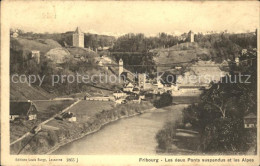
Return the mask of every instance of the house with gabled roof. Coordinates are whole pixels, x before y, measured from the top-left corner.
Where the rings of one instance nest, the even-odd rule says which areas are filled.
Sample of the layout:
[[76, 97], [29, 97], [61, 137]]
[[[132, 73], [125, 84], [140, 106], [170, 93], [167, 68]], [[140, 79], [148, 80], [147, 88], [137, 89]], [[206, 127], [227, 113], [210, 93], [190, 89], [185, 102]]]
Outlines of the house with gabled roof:
[[248, 115], [244, 116], [244, 128], [256, 128], [257, 126], [257, 116], [253, 113], [249, 113]]
[[33, 120], [37, 118], [37, 108], [35, 104], [31, 101], [29, 100], [27, 101], [11, 101], [10, 104], [10, 110], [9, 119], [12, 121], [16, 119], [18, 119]]
[[127, 94], [119, 90], [117, 92], [116, 90], [113, 94], [113, 95], [116, 99], [124, 97], [128, 96], [127, 95]]
[[132, 92], [134, 88], [134, 85], [130, 82], [124, 86], [123, 91], [128, 92]]

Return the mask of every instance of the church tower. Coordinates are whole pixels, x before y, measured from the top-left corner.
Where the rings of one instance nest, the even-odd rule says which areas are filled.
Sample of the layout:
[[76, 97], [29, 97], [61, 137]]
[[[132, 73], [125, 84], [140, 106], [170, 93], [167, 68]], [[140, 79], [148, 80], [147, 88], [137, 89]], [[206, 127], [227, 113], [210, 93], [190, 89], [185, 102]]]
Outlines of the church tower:
[[190, 41], [191, 43], [194, 42], [194, 34], [191, 30], [188, 34], [189, 43]]
[[124, 69], [123, 64], [123, 60], [121, 58], [119, 61], [119, 76], [123, 73]]
[[84, 34], [80, 29], [78, 26], [77, 28], [73, 34], [73, 46], [76, 47], [80, 47], [84, 48]]

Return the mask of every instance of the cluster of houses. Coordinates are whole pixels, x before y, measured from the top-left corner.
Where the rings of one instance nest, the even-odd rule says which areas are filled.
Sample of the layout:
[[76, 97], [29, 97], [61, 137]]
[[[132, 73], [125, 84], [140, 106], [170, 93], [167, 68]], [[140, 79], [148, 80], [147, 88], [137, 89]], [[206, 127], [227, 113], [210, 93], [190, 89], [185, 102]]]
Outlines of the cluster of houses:
[[236, 67], [237, 66], [244, 65], [248, 65], [246, 66], [250, 65], [252, 66], [252, 65], [255, 61], [256, 63], [257, 49], [255, 48], [251, 49], [242, 49], [241, 54], [235, 58]]
[[138, 85], [131, 82], [127, 82], [121, 90], [118, 90], [113, 93], [114, 99], [115, 97], [115, 102], [119, 104], [130, 102], [135, 103], [140, 103], [142, 102], [140, 101], [145, 99], [145, 96], [143, 92], [141, 91], [139, 86]]
[[[173, 96], [194, 96], [198, 95], [202, 93], [202, 89], [209, 85], [203, 85], [185, 84], [174, 81], [170, 83], [166, 83], [160, 78], [150, 78], [144, 73], [134, 74], [130, 72], [125, 69], [124, 68], [123, 61], [121, 58], [119, 61], [119, 76], [123, 78], [125, 78], [124, 79], [126, 83], [120, 91], [117, 91], [113, 93], [114, 98], [115, 96], [115, 101], [118, 103], [124, 103], [127, 96], [142, 96], [139, 98], [144, 98], [144, 95], [139, 95], [142, 94], [148, 93], [155, 94], [169, 93]], [[183, 77], [180, 73], [177, 77], [176, 74], [176, 80], [184, 80], [189, 74], [190, 73], [186, 73]], [[129, 97], [135, 102], [143, 100], [142, 99], [138, 99], [138, 100], [133, 97]], [[176, 70], [180, 70], [182, 68], [176, 68]]]
[[108, 66], [106, 65], [111, 64], [112, 64], [112, 59], [110, 58], [106, 55], [103, 55], [97, 58], [96, 59], [96, 64], [101, 67], [103, 67], [107, 70], [108, 70]]
[[[145, 94], [147, 93], [154, 94], [169, 93], [173, 95], [171, 96], [180, 96], [183, 94], [187, 94], [188, 91], [190, 96], [190, 94], [198, 95], [201, 91], [203, 89], [208, 87], [204, 86], [179, 86], [175, 84], [164, 84], [159, 81], [157, 82], [153, 80], [151, 80], [147, 79], [144, 75], [139, 78], [139, 79], [137, 84], [129, 82], [130, 83], [125, 84], [122, 90], [118, 90], [113, 93], [114, 98], [116, 103], [121, 104], [128, 102], [139, 103], [143, 100], [145, 99]], [[244, 117], [244, 128], [246, 129], [257, 128], [257, 117], [254, 113], [250, 113]]]

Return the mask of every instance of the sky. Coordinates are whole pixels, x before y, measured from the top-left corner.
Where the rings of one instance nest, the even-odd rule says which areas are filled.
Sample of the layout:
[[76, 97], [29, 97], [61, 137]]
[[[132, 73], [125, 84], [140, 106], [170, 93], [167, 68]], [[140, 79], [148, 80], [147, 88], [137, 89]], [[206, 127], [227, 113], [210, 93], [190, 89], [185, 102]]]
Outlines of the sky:
[[189, 1], [182, 2], [178, 1], [139, 1], [135, 2], [125, 1], [104, 1], [100, 2], [94, 1], [44, 1], [18, 1], [6, 2], [2, 5], [4, 16], [9, 23], [11, 27], [23, 29], [25, 31], [30, 31], [43, 33], [46, 32], [51, 33], [56, 32], [60, 33], [68, 31], [74, 31], [78, 25], [82, 31], [87, 32], [100, 34], [117, 35], [128, 33], [143, 33], [149, 36], [155, 35], [160, 32], [164, 32], [177, 35], [192, 30], [195, 32], [218, 31], [228, 30], [230, 32], [237, 32], [254, 31], [259, 25], [259, 1], [234, 1], [230, 2], [226, 1], [197, 1], [193, 2]]

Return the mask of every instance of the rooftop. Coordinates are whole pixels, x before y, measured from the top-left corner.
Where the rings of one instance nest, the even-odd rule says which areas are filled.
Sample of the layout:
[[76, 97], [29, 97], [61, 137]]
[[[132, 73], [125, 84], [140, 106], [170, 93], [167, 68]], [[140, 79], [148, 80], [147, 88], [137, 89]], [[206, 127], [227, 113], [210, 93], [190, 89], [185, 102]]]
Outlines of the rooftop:
[[80, 34], [83, 33], [79, 27], [77, 27], [75, 31], [76, 34]]
[[250, 113], [247, 115], [243, 117], [246, 119], [253, 118], [257, 118], [255, 114], [254, 113]]
[[21, 102], [10, 102], [10, 115], [27, 115], [30, 108], [33, 103], [29, 101], [23, 101]]

